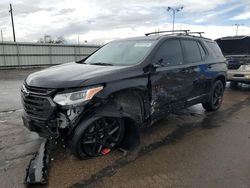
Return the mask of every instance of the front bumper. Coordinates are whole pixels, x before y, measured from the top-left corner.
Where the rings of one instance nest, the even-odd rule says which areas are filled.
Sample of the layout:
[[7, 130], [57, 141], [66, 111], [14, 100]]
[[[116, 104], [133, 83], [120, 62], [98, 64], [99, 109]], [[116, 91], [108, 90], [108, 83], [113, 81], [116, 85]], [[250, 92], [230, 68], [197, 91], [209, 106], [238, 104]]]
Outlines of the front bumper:
[[22, 117], [25, 128], [26, 127], [31, 131], [37, 132], [41, 137], [49, 138], [53, 138], [58, 136], [57, 124], [56, 117], [57, 111], [57, 107], [55, 103], [54, 103], [52, 99], [52, 94], [56, 91], [49, 89], [44, 89], [31, 87], [24, 85], [22, 87], [21, 93], [21, 97], [24, 110]]
[[48, 120], [44, 121], [42, 120], [34, 119], [30, 117], [24, 112], [22, 116], [24, 126], [30, 130], [31, 131], [33, 131], [39, 134], [39, 136], [46, 138], [57, 138], [59, 135], [58, 131], [57, 122], [56, 120]]
[[227, 75], [227, 80], [230, 81], [248, 82], [250, 83], [250, 71], [246, 71], [232, 70], [228, 70]]

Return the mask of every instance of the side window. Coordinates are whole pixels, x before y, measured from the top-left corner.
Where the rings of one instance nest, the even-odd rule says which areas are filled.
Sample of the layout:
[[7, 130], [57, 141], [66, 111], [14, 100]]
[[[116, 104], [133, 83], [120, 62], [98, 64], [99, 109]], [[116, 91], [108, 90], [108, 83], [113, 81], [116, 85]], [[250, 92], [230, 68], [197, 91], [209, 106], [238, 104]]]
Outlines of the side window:
[[193, 63], [201, 61], [202, 57], [201, 59], [201, 53], [197, 42], [193, 40], [183, 40], [185, 39], [181, 40], [181, 42], [183, 49], [184, 59], [186, 63]]
[[212, 51], [216, 57], [223, 57], [223, 55], [220, 48], [219, 47], [216, 42], [206, 42], [209, 47]]
[[198, 44], [200, 51], [202, 59], [206, 56], [206, 53], [204, 49], [198, 41]]
[[159, 63], [163, 65], [164, 66], [170, 66], [179, 65], [183, 63], [182, 49], [181, 46], [180, 41], [177, 39], [168, 39], [170, 40], [166, 40], [159, 48], [155, 55], [154, 61], [152, 61], [156, 64]]

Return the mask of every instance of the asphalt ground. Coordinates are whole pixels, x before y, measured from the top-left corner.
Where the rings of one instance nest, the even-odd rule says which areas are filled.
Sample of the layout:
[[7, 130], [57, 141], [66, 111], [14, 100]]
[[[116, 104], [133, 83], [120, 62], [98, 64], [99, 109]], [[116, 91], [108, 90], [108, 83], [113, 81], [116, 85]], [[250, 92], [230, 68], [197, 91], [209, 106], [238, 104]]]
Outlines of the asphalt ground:
[[[240, 85], [232, 89], [228, 83], [227, 86], [222, 107], [219, 111], [211, 113], [206, 113], [200, 105], [197, 105], [185, 110], [180, 111], [179, 113], [170, 115], [149, 128], [145, 128], [141, 130], [141, 143], [136, 149], [125, 154], [115, 149], [109, 154], [105, 156], [81, 161], [77, 159], [70, 153], [68, 149], [59, 143], [52, 152], [48, 185], [39, 187], [134, 187], [230, 187], [250, 187], [250, 86], [246, 85]], [[21, 117], [20, 88], [24, 78], [31, 72], [37, 71], [35, 69], [24, 70], [0, 71], [0, 168], [0, 177], [1, 187], [7, 188], [12, 187], [27, 187], [24, 183], [24, 179], [29, 162], [39, 147], [41, 140], [36, 133], [32, 133], [25, 129], [22, 123]]]

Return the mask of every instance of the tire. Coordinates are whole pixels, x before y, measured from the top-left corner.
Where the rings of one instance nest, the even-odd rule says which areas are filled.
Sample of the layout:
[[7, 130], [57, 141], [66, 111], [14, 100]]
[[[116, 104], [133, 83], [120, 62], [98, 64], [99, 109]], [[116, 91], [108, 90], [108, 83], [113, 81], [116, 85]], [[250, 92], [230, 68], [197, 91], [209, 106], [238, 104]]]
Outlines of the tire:
[[208, 102], [204, 103], [202, 103], [203, 108], [207, 111], [210, 112], [211, 112], [215, 111], [219, 109], [222, 103], [223, 99], [224, 90], [224, 86], [221, 80], [216, 80], [215, 83], [214, 83], [210, 93], [209, 100]]
[[118, 145], [122, 141], [124, 134], [124, 124], [123, 120], [119, 118], [103, 117], [97, 117], [95, 118], [91, 118], [86, 121], [82, 124], [78, 125], [72, 136], [70, 144], [70, 148], [73, 154], [80, 159], [87, 159], [92, 157], [96, 157], [104, 155], [110, 152], [112, 148]]

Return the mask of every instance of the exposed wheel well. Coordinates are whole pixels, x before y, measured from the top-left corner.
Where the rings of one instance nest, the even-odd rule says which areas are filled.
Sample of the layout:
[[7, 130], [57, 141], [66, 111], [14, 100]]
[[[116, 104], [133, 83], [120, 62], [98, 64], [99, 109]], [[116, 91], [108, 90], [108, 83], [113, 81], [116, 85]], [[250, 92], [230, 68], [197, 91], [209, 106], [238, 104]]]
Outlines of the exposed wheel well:
[[133, 120], [130, 118], [125, 117], [123, 118], [124, 122], [124, 129], [125, 127], [124, 136], [122, 141], [119, 145], [119, 147], [125, 150], [130, 150], [134, 149], [138, 144], [139, 146], [140, 140], [140, 136], [139, 127], [137, 123]]
[[121, 111], [126, 114], [128, 115], [137, 122], [139, 123], [143, 123], [143, 121], [149, 117], [149, 104], [150, 106], [149, 97], [146, 91], [145, 90], [135, 89], [128, 89], [120, 91], [119, 91], [114, 94], [113, 95], [114, 102], [119, 106]]

